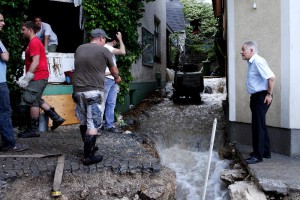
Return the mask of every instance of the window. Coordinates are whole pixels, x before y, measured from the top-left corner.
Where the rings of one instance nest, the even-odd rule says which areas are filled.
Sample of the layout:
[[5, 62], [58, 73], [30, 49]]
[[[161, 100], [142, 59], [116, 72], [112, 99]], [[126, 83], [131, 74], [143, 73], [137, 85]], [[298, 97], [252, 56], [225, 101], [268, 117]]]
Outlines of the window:
[[144, 28], [142, 28], [142, 64], [145, 65], [149, 66], [153, 66], [154, 62], [154, 35]]
[[155, 17], [154, 22], [155, 27], [154, 34], [154, 55], [155, 61], [160, 62], [161, 53], [160, 52], [160, 20]]

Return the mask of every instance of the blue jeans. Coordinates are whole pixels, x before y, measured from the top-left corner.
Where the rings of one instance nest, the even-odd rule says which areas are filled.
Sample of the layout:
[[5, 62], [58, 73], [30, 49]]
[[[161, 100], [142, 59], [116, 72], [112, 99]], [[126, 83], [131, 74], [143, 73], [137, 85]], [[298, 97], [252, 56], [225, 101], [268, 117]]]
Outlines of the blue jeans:
[[2, 142], [2, 146], [4, 147], [8, 147], [16, 145], [15, 144], [14, 134], [11, 119], [11, 114], [10, 97], [10, 93], [8, 88], [6, 82], [2, 83], [0, 83], [0, 97], [1, 95], [0, 102], [0, 130]]
[[105, 111], [105, 122], [104, 127], [105, 129], [112, 128], [114, 124], [114, 110], [116, 105], [117, 95], [119, 91], [119, 86], [117, 85], [113, 79], [105, 78], [104, 89], [104, 93]]

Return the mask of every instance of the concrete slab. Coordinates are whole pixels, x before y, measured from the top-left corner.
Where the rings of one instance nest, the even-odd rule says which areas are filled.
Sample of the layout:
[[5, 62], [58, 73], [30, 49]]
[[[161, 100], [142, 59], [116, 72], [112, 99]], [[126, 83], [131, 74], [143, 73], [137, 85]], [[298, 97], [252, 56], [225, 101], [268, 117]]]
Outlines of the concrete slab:
[[286, 195], [290, 192], [300, 192], [300, 158], [296, 157], [290, 157], [275, 153], [272, 153], [272, 159], [265, 159], [260, 163], [248, 165], [245, 163], [245, 159], [249, 157], [249, 153], [252, 152], [252, 147], [244, 145], [237, 145], [237, 150], [240, 157], [242, 161], [246, 165], [249, 172], [256, 180], [258, 185], [265, 191], [276, 192]]

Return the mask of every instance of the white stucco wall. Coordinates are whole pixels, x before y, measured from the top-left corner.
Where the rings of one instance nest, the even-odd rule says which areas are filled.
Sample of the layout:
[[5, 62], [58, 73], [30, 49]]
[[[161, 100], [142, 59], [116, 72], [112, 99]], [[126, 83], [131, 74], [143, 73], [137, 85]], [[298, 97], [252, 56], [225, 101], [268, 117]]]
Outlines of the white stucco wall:
[[141, 44], [142, 34], [141, 36], [143, 26], [145, 28], [153, 34], [155, 26], [154, 21], [155, 17], [160, 20], [160, 33], [159, 38], [160, 36], [161, 58], [161, 63], [154, 63], [154, 67], [144, 66], [143, 67], [141, 58], [137, 63], [132, 66], [131, 72], [134, 78], [134, 82], [150, 82], [156, 80], [156, 73], [160, 71], [162, 80], [165, 80], [166, 76], [166, 28], [167, 30], [166, 23], [166, 2], [163, 0], [156, 0], [156, 1], [145, 4], [145, 14], [144, 12], [143, 17], [139, 22], [143, 25], [138, 28], [139, 34], [139, 41]]
[[281, 87], [282, 92], [281, 101], [282, 102], [281, 109], [282, 118], [281, 119], [281, 126], [287, 128], [300, 128], [300, 103], [300, 79], [299, 81], [300, 69], [299, 59], [300, 55], [300, 0], [281, 0], [281, 20], [282, 24], [281, 31], [282, 32], [281, 43], [283, 48], [281, 50], [282, 58], [281, 67], [282, 65], [281, 72], [282, 76]]
[[[246, 88], [245, 84], [247, 64], [242, 59], [240, 55], [241, 44], [246, 40], [255, 40], [258, 44], [259, 54], [266, 59], [276, 76], [276, 82], [273, 102], [267, 115], [267, 124], [271, 126], [292, 129], [300, 129], [300, 83], [299, 79], [300, 69], [298, 59], [300, 55], [300, 0], [266, 0], [244, 1], [226, 0], [227, 14], [228, 63], [229, 81], [228, 79], [229, 109], [229, 121], [251, 123], [251, 112], [249, 108], [249, 94], [246, 93]], [[257, 9], [252, 8], [253, 2], [256, 2]]]

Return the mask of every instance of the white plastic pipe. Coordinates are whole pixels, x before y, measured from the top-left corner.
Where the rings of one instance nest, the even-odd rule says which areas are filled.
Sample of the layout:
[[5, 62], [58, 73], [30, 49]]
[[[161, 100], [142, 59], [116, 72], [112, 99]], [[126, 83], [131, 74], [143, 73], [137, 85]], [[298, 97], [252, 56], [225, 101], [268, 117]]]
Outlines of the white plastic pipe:
[[217, 122], [217, 120], [215, 117], [213, 124], [212, 133], [210, 143], [209, 156], [208, 160], [208, 164], [206, 174], [204, 188], [203, 193], [202, 200], [205, 200], [207, 185], [209, 175], [211, 160], [213, 148], [214, 144], [215, 134]]

